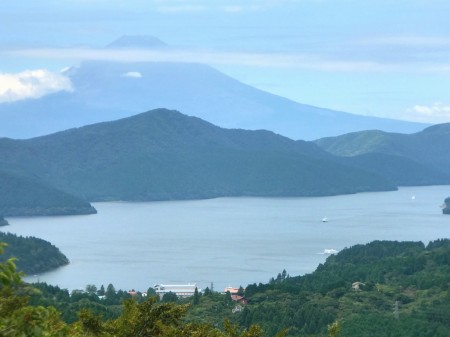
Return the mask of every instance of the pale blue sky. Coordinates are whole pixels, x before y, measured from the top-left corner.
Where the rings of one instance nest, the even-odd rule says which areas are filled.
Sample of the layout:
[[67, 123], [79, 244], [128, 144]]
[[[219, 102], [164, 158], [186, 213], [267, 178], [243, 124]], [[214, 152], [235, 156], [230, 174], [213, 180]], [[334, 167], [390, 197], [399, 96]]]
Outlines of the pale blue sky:
[[[179, 0], [22, 0], [14, 2], [3, 2], [0, 17], [0, 101], [30, 97], [34, 88], [22, 88], [20, 80], [27, 76], [40, 81], [28, 81], [29, 85], [45, 86], [38, 91], [41, 95], [61, 88], [67, 90], [68, 84], [54, 73], [65, 67], [79, 63], [82, 59], [163, 60], [207, 63], [248, 84], [299, 102], [359, 114], [429, 122], [450, 122], [450, 0], [395, 0], [391, 1], [317, 0], [249, 0], [245, 1]], [[135, 51], [133, 55], [100, 49], [123, 34], [156, 36], [175, 48], [155, 53]]]

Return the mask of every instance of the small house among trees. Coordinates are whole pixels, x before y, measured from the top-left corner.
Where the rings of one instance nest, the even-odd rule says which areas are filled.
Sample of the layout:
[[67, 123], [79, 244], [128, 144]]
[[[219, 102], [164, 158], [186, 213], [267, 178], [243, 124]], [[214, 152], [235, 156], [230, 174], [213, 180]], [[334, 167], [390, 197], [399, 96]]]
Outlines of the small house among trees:
[[248, 304], [248, 300], [243, 296], [237, 295], [231, 295], [231, 298], [232, 300], [241, 304]]
[[365, 284], [361, 282], [357, 281], [357, 282], [352, 283], [352, 289], [356, 291], [360, 291], [362, 286], [366, 285]]

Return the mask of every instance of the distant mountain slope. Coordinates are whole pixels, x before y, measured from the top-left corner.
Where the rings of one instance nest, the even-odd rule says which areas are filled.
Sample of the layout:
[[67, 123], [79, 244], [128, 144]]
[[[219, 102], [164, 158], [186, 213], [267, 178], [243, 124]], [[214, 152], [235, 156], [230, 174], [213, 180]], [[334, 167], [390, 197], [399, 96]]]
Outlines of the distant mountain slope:
[[301, 141], [294, 141], [267, 131], [228, 130], [220, 128], [195, 117], [189, 117], [175, 111], [159, 109], [116, 121], [101, 123], [37, 138], [0, 143], [0, 163], [5, 166], [32, 172], [41, 179], [62, 190], [89, 200], [144, 200], [193, 199], [223, 196], [315, 196], [395, 189], [394, 185], [379, 176], [333, 162], [328, 155], [314, 144]]
[[448, 147], [450, 143], [450, 122], [429, 127], [422, 131], [414, 134], [406, 134], [388, 133], [380, 131], [366, 131], [348, 134], [341, 136], [320, 139], [314, 142], [323, 149], [334, 155], [348, 157], [345, 162], [360, 168], [381, 174], [389, 178], [397, 184], [404, 185], [450, 184], [450, 157], [448, 153]]
[[450, 174], [437, 169], [433, 166], [426, 165], [409, 158], [397, 155], [393, 155], [380, 153], [368, 153], [352, 157], [345, 157], [344, 163], [367, 171], [375, 173], [387, 178], [398, 186], [416, 186], [450, 184]]
[[34, 178], [26, 177], [22, 175], [0, 170], [0, 215], [5, 216], [25, 216], [48, 215], [60, 215], [89, 214], [96, 213], [95, 209], [87, 202], [51, 187], [41, 182]]
[[123, 48], [125, 49], [130, 48], [134, 48], [151, 49], [156, 48], [167, 47], [167, 44], [162, 41], [154, 36], [144, 35], [123, 35], [105, 47], [108, 48], [115, 48], [119, 49]]
[[[374, 128], [381, 130], [409, 133], [421, 130], [427, 125], [416, 123], [356, 115], [302, 104], [265, 92], [244, 84], [205, 64], [158, 62], [125, 62], [87, 61], [63, 73], [70, 78], [73, 86], [73, 92], [60, 92], [40, 98], [0, 104], [0, 136], [12, 138], [27, 138], [39, 136], [75, 127], [131, 116], [143, 111], [158, 108], [176, 109], [188, 115], [200, 117], [224, 128], [263, 129], [270, 130], [293, 139], [310, 140]], [[107, 48], [120, 49], [133, 49], [167, 48], [164, 43], [155, 38], [126, 36], [110, 44]]]
[[393, 134], [378, 130], [366, 130], [368, 131], [363, 131], [351, 133], [335, 137], [328, 137], [319, 139], [314, 142], [323, 149], [330, 153], [339, 156], [344, 156], [348, 157], [375, 152], [394, 154], [394, 155], [399, 154], [394, 151], [389, 143], [394, 139], [397, 140], [403, 138], [403, 134]]

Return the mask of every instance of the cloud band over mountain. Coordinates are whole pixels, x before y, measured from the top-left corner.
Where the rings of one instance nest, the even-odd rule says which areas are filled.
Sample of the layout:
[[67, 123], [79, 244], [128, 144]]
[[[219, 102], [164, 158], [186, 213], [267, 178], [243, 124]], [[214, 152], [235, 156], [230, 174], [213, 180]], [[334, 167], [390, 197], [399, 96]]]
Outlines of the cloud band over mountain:
[[18, 73], [0, 73], [0, 102], [11, 102], [31, 98], [39, 98], [51, 93], [62, 91], [67, 91], [69, 92], [73, 90], [71, 82], [69, 78], [60, 73], [51, 72], [44, 69], [39, 69], [35, 70], [29, 70]]

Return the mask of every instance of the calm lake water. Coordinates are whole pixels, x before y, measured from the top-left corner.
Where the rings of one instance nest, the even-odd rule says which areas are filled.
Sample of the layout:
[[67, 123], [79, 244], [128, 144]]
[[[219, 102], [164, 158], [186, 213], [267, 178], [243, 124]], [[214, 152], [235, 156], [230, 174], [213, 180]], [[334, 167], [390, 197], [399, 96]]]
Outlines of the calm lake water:
[[[427, 242], [440, 238], [450, 237], [450, 216], [443, 216], [439, 207], [450, 193], [450, 186], [403, 187], [398, 191], [315, 198], [225, 198], [207, 200], [134, 203], [124, 202], [94, 203], [99, 214], [86, 216], [7, 218], [11, 225], [1, 229], [18, 235], [38, 237], [49, 241], [58, 247], [72, 261], [69, 265], [48, 273], [27, 277], [28, 281], [42, 281], [68, 289], [84, 289], [87, 284], [104, 285], [111, 283], [118, 289], [134, 289], [144, 291], [157, 283], [197, 283], [200, 288], [204, 288], [213, 282], [215, 290], [221, 290], [226, 286], [236, 286], [269, 281], [285, 268], [292, 277], [311, 272], [321, 263], [325, 261], [324, 249], [341, 249], [360, 243], [365, 243], [375, 240], [410, 240]], [[322, 217], [327, 217], [329, 222], [322, 222]]]

